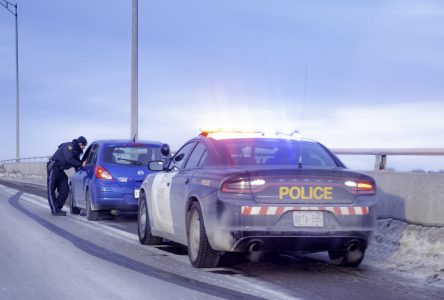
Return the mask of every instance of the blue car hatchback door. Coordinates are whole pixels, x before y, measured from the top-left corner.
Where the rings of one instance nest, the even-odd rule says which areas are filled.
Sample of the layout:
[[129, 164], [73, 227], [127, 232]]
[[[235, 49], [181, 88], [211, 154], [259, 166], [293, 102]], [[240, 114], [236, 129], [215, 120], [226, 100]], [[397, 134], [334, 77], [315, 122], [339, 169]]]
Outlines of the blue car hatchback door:
[[81, 209], [86, 210], [86, 216], [88, 220], [97, 220], [99, 213], [114, 210], [125, 212], [137, 212], [138, 206], [139, 188], [145, 177], [152, 172], [147, 167], [149, 161], [162, 159], [161, 146], [162, 142], [140, 141], [133, 142], [126, 140], [100, 140], [92, 143], [86, 151], [82, 159], [87, 161], [85, 167], [76, 171], [72, 177], [70, 183], [71, 191], [70, 212], [73, 214], [79, 214]]

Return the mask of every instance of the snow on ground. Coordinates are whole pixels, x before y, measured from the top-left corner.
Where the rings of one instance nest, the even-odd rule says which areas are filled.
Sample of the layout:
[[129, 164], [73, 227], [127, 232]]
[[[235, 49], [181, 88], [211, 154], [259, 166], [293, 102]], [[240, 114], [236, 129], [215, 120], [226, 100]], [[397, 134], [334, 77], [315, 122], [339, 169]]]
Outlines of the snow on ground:
[[374, 241], [370, 245], [367, 251], [367, 258], [365, 262], [376, 266], [382, 268], [406, 274], [429, 284], [444, 286], [444, 227], [432, 227], [409, 224], [398, 220], [388, 219], [378, 220]]
[[34, 184], [46, 186], [46, 176], [41, 176], [33, 175], [35, 176], [27, 175], [29, 176], [24, 176], [20, 174], [10, 174], [0, 173], [0, 179], [2, 179], [12, 181], [29, 183]]

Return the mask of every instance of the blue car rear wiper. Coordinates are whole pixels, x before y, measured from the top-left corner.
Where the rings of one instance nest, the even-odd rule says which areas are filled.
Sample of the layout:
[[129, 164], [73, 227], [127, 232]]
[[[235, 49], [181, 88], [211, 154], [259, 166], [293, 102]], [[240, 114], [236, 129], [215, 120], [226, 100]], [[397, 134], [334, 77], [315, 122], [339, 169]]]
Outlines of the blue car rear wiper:
[[142, 163], [138, 161], [134, 160], [127, 159], [123, 158], [117, 158], [117, 160], [121, 160], [130, 162], [135, 164], [139, 166], [143, 164]]

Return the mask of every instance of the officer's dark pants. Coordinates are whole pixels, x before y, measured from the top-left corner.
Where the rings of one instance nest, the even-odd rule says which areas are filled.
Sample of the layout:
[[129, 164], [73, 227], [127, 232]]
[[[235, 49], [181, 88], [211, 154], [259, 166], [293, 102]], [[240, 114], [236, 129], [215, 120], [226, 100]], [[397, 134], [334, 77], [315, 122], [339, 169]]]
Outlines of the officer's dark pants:
[[[64, 171], [55, 166], [50, 170], [48, 171], [47, 176], [47, 182], [48, 200], [52, 215], [53, 214], [62, 209], [66, 201], [67, 197], [69, 193], [68, 178]], [[55, 194], [57, 189], [57, 195]]]

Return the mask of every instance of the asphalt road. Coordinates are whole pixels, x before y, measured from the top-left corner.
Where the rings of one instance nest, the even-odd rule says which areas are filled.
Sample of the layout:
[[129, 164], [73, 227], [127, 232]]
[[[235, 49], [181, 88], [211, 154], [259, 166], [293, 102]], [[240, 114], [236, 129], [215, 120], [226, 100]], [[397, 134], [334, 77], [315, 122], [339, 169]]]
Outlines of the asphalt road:
[[358, 269], [342, 268], [329, 263], [324, 255], [308, 256], [298, 256], [287, 254], [264, 255], [260, 262], [251, 262], [245, 259], [240, 260], [227, 257], [226, 261], [236, 262], [232, 267], [202, 270], [191, 267], [184, 247], [172, 244], [156, 247], [140, 245], [137, 238], [136, 219], [133, 214], [116, 217], [108, 216], [97, 222], [89, 222], [82, 216], [55, 217], [50, 215], [44, 187], [21, 183], [13, 183], [0, 180], [0, 299], [199, 299], [223, 298], [228, 299], [414, 299], [444, 299], [444, 288], [425, 286], [392, 273], [363, 264]]

